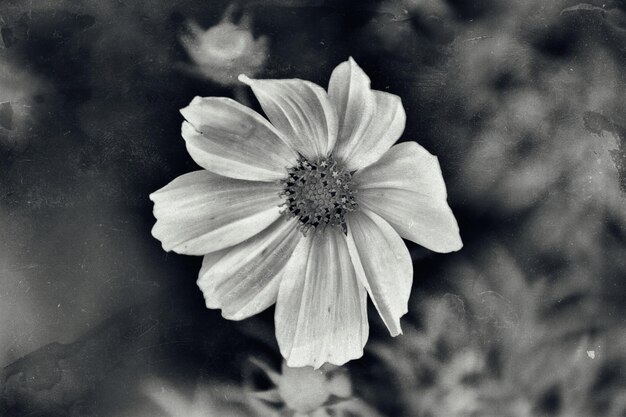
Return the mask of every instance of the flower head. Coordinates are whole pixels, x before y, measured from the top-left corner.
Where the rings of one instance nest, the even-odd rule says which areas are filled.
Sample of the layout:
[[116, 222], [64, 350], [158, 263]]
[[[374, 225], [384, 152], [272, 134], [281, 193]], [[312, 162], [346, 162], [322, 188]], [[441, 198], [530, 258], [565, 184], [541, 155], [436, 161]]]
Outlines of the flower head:
[[247, 378], [246, 388], [249, 406], [259, 415], [265, 416], [288, 417], [326, 417], [331, 416], [344, 417], [380, 417], [380, 414], [365, 402], [353, 396], [350, 377], [346, 369], [327, 364], [319, 369], [308, 367], [290, 368], [283, 362], [281, 372], [276, 372], [263, 362], [256, 359], [250, 359], [262, 372], [263, 379], [270, 381], [270, 389], [257, 390], [252, 382], [256, 379], [251, 372]]
[[232, 85], [237, 83], [237, 76], [242, 72], [254, 75], [262, 68], [267, 57], [268, 49], [266, 37], [254, 38], [250, 30], [243, 24], [237, 25], [225, 19], [217, 25], [205, 30], [200, 27], [196, 22], [190, 21], [188, 25], [188, 33], [181, 36], [181, 42], [196, 66], [196, 70], [203, 76], [223, 85]]
[[269, 120], [229, 98], [197, 97], [181, 112], [185, 118], [181, 131], [191, 156], [204, 170], [183, 175], [151, 195], [157, 220], [152, 232], [166, 250], [191, 255], [205, 255], [198, 281], [208, 308], [220, 308], [225, 319], [240, 320], [253, 315], [276, 303], [275, 319], [277, 340], [289, 366], [320, 366], [326, 362], [340, 365], [361, 355], [368, 336], [366, 301], [368, 293], [392, 336], [401, 334], [400, 319], [407, 311], [413, 273], [411, 259], [402, 237], [438, 252], [457, 251], [462, 245], [456, 221], [446, 201], [446, 190], [437, 158], [413, 141], [393, 145], [404, 131], [405, 115], [399, 96], [370, 89], [370, 79], [352, 59], [340, 64], [332, 73], [328, 91], [310, 82], [297, 79], [279, 80], [254, 80], [242, 75], [239, 79], [251, 86]]

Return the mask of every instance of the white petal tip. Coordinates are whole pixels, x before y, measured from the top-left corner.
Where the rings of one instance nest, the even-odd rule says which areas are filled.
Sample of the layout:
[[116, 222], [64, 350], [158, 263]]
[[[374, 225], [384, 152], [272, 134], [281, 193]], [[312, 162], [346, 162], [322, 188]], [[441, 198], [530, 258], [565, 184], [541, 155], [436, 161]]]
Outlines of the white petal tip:
[[282, 356], [286, 359], [286, 365], [291, 368], [311, 367], [315, 370], [318, 370], [326, 365], [330, 365], [340, 367], [353, 360], [360, 359], [363, 355], [363, 347], [358, 351], [353, 351], [349, 353], [337, 356], [328, 356], [323, 359], [318, 357], [313, 358], [311, 357], [300, 357], [293, 355], [289, 357]]
[[312, 360], [304, 360], [303, 358], [299, 358], [295, 359], [287, 358], [286, 365], [290, 368], [294, 368], [311, 367], [315, 370], [319, 370], [326, 362], [320, 362], [316, 359]]
[[[174, 248], [170, 247], [162, 242], [161, 246], [164, 252], [170, 252], [174, 250], [172, 249]], [[161, 240], [158, 237], [153, 234], [153, 237], [158, 240]]]
[[397, 319], [393, 319], [392, 327], [387, 325], [389, 332], [392, 337], [396, 337], [403, 334], [403, 331], [402, 331], [400, 318], [404, 316], [408, 311], [408, 309], [404, 309], [398, 317]]
[[392, 327], [386, 324], [386, 326], [391, 336], [392, 337], [396, 337], [403, 334], [400, 323], [399, 321], [392, 323]]
[[191, 107], [194, 106], [198, 105], [204, 98], [199, 96], [195, 96], [190, 102], [188, 105], [180, 109], [179, 111], [183, 117], [188, 118], [186, 113], [188, 113]]
[[151, 230], [151, 234], [153, 238], [154, 238], [160, 242], [162, 247], [165, 251], [169, 251], [170, 250], [166, 249], [165, 245], [161, 239], [161, 235], [158, 229], [159, 223], [158, 218], [157, 221], [154, 225]]
[[227, 312], [222, 308], [221, 314], [224, 319], [232, 321], [240, 321], [245, 319], [249, 317], [250, 315], [251, 314], [246, 315], [240, 312], [237, 312], [233, 313]]
[[248, 85], [252, 85], [251, 84], [253, 80], [244, 74], [240, 74], [238, 77], [238, 80], [243, 83]]
[[454, 244], [447, 245], [436, 248], [431, 250], [438, 253], [451, 253], [460, 251], [463, 247], [463, 243], [459, 236], [458, 242], [454, 242]]

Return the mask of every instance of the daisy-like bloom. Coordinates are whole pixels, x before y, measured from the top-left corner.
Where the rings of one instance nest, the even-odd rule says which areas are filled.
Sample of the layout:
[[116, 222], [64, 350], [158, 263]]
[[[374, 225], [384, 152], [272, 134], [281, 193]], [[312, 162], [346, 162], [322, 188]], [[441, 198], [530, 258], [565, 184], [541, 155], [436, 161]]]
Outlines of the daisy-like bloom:
[[283, 362], [281, 371], [277, 372], [261, 361], [252, 358], [252, 363], [256, 365], [262, 372], [263, 379], [269, 379], [271, 388], [263, 390], [256, 390], [253, 383], [257, 378], [251, 373], [245, 377], [248, 402], [251, 409], [261, 416], [268, 417], [328, 417], [332, 416], [341, 417], [380, 417], [379, 413], [363, 401], [353, 396], [350, 378], [346, 369], [327, 364], [318, 369], [308, 367], [290, 368]]
[[400, 317], [406, 313], [413, 275], [411, 258], [402, 237], [437, 252], [457, 251], [462, 247], [458, 225], [446, 201], [446, 190], [437, 158], [413, 141], [394, 145], [405, 128], [405, 113], [398, 96], [370, 89], [370, 80], [352, 58], [334, 69], [327, 91], [310, 82], [297, 79], [275, 80], [254, 80], [242, 75], [240, 79], [251, 87], [269, 120], [231, 99], [218, 97], [196, 98], [180, 112], [186, 119], [181, 128], [190, 155], [204, 170], [185, 174], [151, 195], [157, 220], [152, 232], [166, 250], [191, 255], [205, 255], [198, 281], [208, 308], [220, 308], [225, 319], [240, 320], [253, 315], [276, 303], [275, 318], [276, 334], [281, 351], [289, 366], [321, 366], [325, 361], [338, 365], [361, 356], [368, 336], [366, 301], [368, 293], [392, 336], [401, 334]]
[[268, 42], [266, 37], [254, 38], [252, 33], [246, 26], [247, 18], [243, 19], [244, 23], [236, 24], [226, 18], [217, 25], [205, 30], [200, 27], [196, 22], [190, 21], [187, 25], [189, 33], [180, 37], [181, 43], [195, 64], [195, 71], [201, 75], [219, 84], [226, 86], [236, 84], [238, 75], [243, 72], [253, 75], [263, 68], [268, 54]]

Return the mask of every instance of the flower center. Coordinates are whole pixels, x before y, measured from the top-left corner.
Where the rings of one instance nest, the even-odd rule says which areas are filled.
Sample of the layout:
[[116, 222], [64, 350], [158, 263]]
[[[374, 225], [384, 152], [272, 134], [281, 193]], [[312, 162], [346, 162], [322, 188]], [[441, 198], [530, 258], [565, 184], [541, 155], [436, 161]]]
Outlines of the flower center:
[[288, 176], [281, 182], [284, 187], [282, 195], [285, 197], [284, 210], [285, 215], [296, 217], [301, 223], [303, 234], [310, 230], [324, 229], [329, 226], [340, 227], [346, 233], [345, 214], [359, 208], [354, 198], [355, 191], [352, 185], [352, 175], [349, 171], [345, 170], [331, 157], [310, 161], [302, 157], [296, 166], [288, 170]]

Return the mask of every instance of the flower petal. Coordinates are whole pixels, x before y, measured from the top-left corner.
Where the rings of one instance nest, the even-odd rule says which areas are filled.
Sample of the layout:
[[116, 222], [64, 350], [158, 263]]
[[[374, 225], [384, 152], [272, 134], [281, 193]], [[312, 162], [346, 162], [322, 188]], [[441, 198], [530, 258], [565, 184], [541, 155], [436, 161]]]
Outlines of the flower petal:
[[392, 336], [401, 334], [400, 318], [408, 311], [408, 302], [412, 284], [413, 270], [410, 255], [403, 241], [394, 229], [382, 218], [368, 210], [363, 209], [353, 213], [347, 218], [348, 228], [348, 236], [347, 241], [350, 254], [357, 276], [367, 290], [373, 302]]
[[229, 98], [215, 97], [195, 97], [188, 106], [180, 110], [187, 121], [182, 124], [182, 135], [186, 142], [188, 152], [199, 165], [206, 169], [229, 177], [248, 180], [271, 181], [285, 177], [287, 168], [296, 164], [297, 154], [281, 139], [280, 135], [268, 121], [251, 109]]
[[445, 185], [437, 158], [415, 142], [405, 142], [394, 146], [375, 163], [356, 173], [354, 177], [355, 186], [358, 188], [357, 201], [360, 205], [373, 211], [389, 222], [401, 236], [436, 252], [446, 252], [457, 251], [463, 246], [460, 236], [457, 222], [446, 200], [447, 196]]
[[180, 254], [202, 255], [223, 249], [241, 242], [262, 231], [280, 217], [279, 205], [282, 203], [279, 194], [281, 190], [280, 184], [239, 180], [220, 176], [209, 171], [202, 170], [193, 172], [180, 176], [161, 189], [151, 194], [150, 198], [154, 203], [154, 215], [157, 221], [152, 230], [153, 236], [162, 242], [163, 248], [167, 251], [172, 250]]
[[334, 154], [345, 159], [354, 149], [370, 124], [376, 108], [376, 102], [374, 93], [370, 88], [370, 79], [351, 57], [349, 60], [341, 63], [333, 70], [329, 83], [328, 91], [329, 97], [337, 112], [339, 129], [336, 147]]
[[279, 290], [275, 316], [277, 337], [281, 352], [290, 367], [313, 366], [318, 369], [325, 362], [341, 365], [362, 355], [369, 329], [367, 320], [366, 293], [362, 285], [357, 281], [344, 236], [338, 229], [309, 235], [301, 240], [286, 267]]
[[335, 68], [329, 83], [329, 97], [337, 111], [339, 123], [339, 134], [334, 155], [344, 161], [348, 170], [355, 170], [366, 166], [376, 161], [398, 140], [405, 128], [406, 115], [399, 96], [370, 89], [370, 79], [356, 63], [352, 58]]
[[325, 90], [313, 83], [297, 79], [266, 80], [262, 79], [251, 79], [241, 74], [239, 79], [250, 86], [270, 121], [283, 135], [292, 148], [308, 159], [315, 159], [329, 155], [335, 146], [337, 135], [337, 116]]
[[287, 220], [280, 218], [265, 230], [240, 244], [205, 256], [198, 280], [198, 285], [202, 291], [208, 308], [221, 309], [224, 317], [231, 320], [240, 320], [255, 315], [273, 304], [276, 300], [282, 270], [302, 236], [297, 227], [297, 220]]

